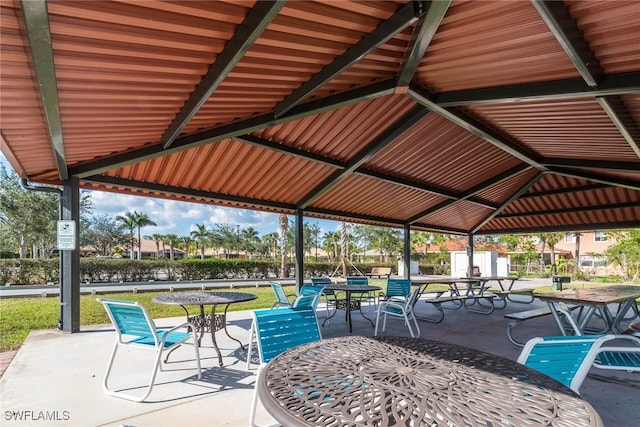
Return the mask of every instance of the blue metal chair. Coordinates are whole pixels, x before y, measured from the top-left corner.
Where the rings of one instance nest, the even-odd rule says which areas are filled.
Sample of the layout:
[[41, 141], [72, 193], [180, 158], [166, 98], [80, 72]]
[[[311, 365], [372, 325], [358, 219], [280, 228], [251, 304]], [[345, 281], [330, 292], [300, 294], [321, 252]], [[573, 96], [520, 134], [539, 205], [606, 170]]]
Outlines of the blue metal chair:
[[291, 307], [293, 302], [288, 298], [296, 296], [294, 295], [288, 295], [284, 290], [281, 284], [277, 282], [270, 282], [271, 285], [276, 297], [276, 301], [272, 304], [271, 308], [287, 307]]
[[[419, 295], [420, 288], [416, 288], [405, 301], [394, 299], [381, 300], [378, 305], [374, 335], [377, 336], [378, 332], [378, 326], [381, 314], [383, 317], [383, 321], [382, 332], [386, 329], [387, 316], [398, 318], [402, 318], [409, 330], [411, 337], [416, 337], [420, 335], [420, 329], [415, 316], [413, 309]], [[412, 320], [416, 329], [414, 334], [411, 324]]]
[[[161, 357], [163, 352], [167, 352], [164, 363], [166, 363], [171, 352], [191, 338], [193, 342], [197, 365], [198, 379], [201, 379], [201, 368], [197, 338], [195, 332], [195, 326], [189, 322], [167, 329], [157, 328], [144, 306], [137, 302], [116, 300], [98, 298], [97, 301], [103, 304], [111, 321], [115, 328], [117, 334], [116, 339], [103, 380], [103, 388], [106, 394], [138, 402], [144, 401], [151, 393], [158, 370], [162, 370], [162, 364]], [[109, 389], [108, 381], [119, 346], [135, 347], [155, 351], [156, 355], [152, 373], [148, 386], [142, 396], [136, 396]], [[189, 328], [190, 332], [179, 332], [178, 329]]]
[[[288, 308], [257, 310], [252, 312], [253, 322], [250, 334], [247, 362], [247, 369], [249, 369], [251, 351], [254, 339], [256, 339], [260, 363], [257, 373], [257, 379], [261, 375], [262, 369], [270, 360], [288, 349], [307, 343], [321, 340], [321, 333], [314, 310], [309, 308], [304, 309]], [[250, 413], [250, 426], [255, 427], [255, 416], [258, 398], [258, 392], [255, 388]]]
[[406, 299], [410, 296], [411, 292], [411, 280], [407, 279], [401, 279], [389, 278], [387, 282], [386, 292], [379, 294], [379, 300], [386, 300], [393, 299], [406, 301]]
[[517, 361], [522, 364], [537, 370], [553, 378], [578, 393], [580, 387], [591, 367], [602, 344], [607, 340], [614, 339], [615, 335], [588, 335], [586, 336], [554, 336], [533, 338], [526, 343]]
[[[323, 295], [320, 297], [325, 299], [324, 300], [327, 306], [327, 318], [329, 318], [329, 307], [333, 307], [334, 311], [336, 308], [338, 296], [336, 292], [332, 290], [323, 289]], [[312, 286], [321, 286], [330, 285], [333, 283], [329, 277], [312, 277], [311, 280]]]
[[292, 305], [292, 308], [297, 309], [302, 309], [309, 308], [315, 311], [318, 305], [321, 296], [321, 292], [308, 292], [306, 293], [301, 293], [295, 300]]
[[631, 340], [635, 345], [635, 347], [613, 346], [603, 346], [599, 348], [593, 365], [598, 368], [602, 369], [621, 370], [632, 372], [640, 372], [640, 339], [631, 335], [615, 335], [616, 339]]

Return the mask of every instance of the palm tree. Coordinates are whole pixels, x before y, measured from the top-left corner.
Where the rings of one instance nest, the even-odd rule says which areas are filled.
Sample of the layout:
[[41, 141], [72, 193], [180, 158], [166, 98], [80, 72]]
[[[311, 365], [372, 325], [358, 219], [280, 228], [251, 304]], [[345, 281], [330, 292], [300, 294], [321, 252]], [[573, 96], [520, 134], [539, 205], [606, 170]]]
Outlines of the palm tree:
[[156, 259], [158, 259], [159, 258], [161, 241], [163, 236], [160, 234], [155, 233], [149, 236], [149, 235], [144, 238], [154, 240], [156, 247]]
[[139, 261], [141, 258], [141, 228], [147, 226], [156, 226], [157, 224], [149, 218], [147, 214], [142, 213], [138, 213], [135, 209], [133, 214], [135, 227], [137, 228], [138, 246], [138, 255], [137, 257]]
[[130, 254], [129, 258], [133, 260], [134, 254], [134, 232], [136, 225], [135, 219], [135, 215], [131, 212], [127, 212], [124, 216], [120, 215], [116, 216], [115, 220], [120, 223], [119, 228], [128, 232], [130, 237], [129, 241], [130, 245]]
[[260, 241], [259, 236], [259, 232], [252, 227], [248, 227], [247, 229], [242, 230], [241, 237], [243, 243], [244, 249], [248, 255], [250, 260], [252, 259], [252, 255], [255, 250], [257, 244]]
[[189, 236], [183, 236], [178, 239], [179, 245], [180, 247], [184, 249], [186, 253], [186, 257], [189, 258], [190, 256], [192, 246], [194, 242], [192, 238]]
[[176, 246], [180, 242], [180, 238], [175, 234], [168, 234], [164, 236], [163, 243], [165, 240], [167, 245], [168, 244], [170, 248], [170, 260], [174, 260], [174, 250]]
[[324, 243], [324, 249], [327, 253], [329, 255], [330, 261], [334, 261], [338, 259], [338, 248], [340, 244], [340, 234], [335, 231], [326, 232], [322, 239]]
[[276, 252], [277, 254], [279, 235], [275, 232], [264, 235], [262, 239], [262, 243], [267, 249], [269, 258], [273, 258], [274, 262], [276, 259]]
[[190, 234], [193, 239], [196, 243], [199, 249], [200, 249], [201, 259], [205, 259], [205, 254], [206, 244], [208, 243], [210, 234], [209, 231], [204, 224], [195, 224], [196, 229], [191, 231]]
[[288, 218], [286, 214], [280, 214], [279, 219], [279, 224], [280, 240], [281, 244], [280, 249], [281, 264], [280, 273], [280, 277], [284, 278], [288, 276], [287, 274], [286, 261], [288, 239], [288, 231], [289, 225]]

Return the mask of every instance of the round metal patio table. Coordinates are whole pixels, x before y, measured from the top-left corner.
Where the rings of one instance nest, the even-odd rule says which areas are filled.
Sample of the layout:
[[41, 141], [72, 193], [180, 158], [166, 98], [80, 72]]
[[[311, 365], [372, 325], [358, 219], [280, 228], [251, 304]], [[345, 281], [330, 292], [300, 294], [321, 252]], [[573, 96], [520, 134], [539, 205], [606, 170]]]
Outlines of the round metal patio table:
[[272, 359], [260, 374], [256, 385], [263, 405], [276, 420], [286, 426], [499, 426], [602, 426], [600, 418], [591, 405], [570, 389], [549, 377], [509, 359], [461, 346], [432, 340], [403, 337], [375, 337], [349, 336], [323, 340], [295, 347]]
[[[223, 366], [222, 356], [216, 341], [215, 334], [217, 331], [223, 329], [228, 337], [239, 343], [241, 348], [244, 348], [242, 342], [228, 334], [226, 322], [226, 314], [228, 309], [231, 304], [250, 301], [258, 298], [254, 294], [235, 292], [204, 292], [184, 293], [178, 292], [157, 296], [152, 299], [153, 303], [176, 305], [180, 305], [184, 310], [188, 320], [194, 324], [199, 335], [198, 344], [200, 346], [202, 338], [205, 332], [210, 332], [212, 339], [213, 345], [218, 355], [219, 365]], [[197, 305], [200, 309], [198, 314], [190, 314], [186, 306]], [[204, 305], [212, 305], [210, 314], [205, 313]], [[225, 306], [221, 312], [216, 312], [218, 306]]]
[[375, 326], [372, 320], [364, 315], [362, 311], [361, 301], [357, 299], [352, 299], [352, 293], [366, 293], [376, 291], [382, 289], [378, 286], [370, 285], [329, 284], [322, 285], [324, 289], [336, 292], [343, 292], [347, 295], [345, 299], [336, 299], [336, 309], [331, 316], [329, 316], [323, 321], [322, 325], [334, 316], [338, 309], [345, 309], [345, 320], [348, 321], [350, 334], [352, 331], [352, 326], [351, 311], [355, 310], [359, 310], [362, 317], [369, 321], [374, 328]]

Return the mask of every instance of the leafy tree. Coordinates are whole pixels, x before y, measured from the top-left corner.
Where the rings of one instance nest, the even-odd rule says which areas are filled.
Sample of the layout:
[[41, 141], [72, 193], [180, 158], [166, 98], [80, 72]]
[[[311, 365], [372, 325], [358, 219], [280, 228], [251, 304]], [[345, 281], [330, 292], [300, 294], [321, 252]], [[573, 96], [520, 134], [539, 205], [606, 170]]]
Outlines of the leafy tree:
[[209, 236], [209, 231], [205, 225], [206, 224], [195, 224], [196, 229], [191, 231], [190, 235], [192, 237], [201, 253], [201, 259], [205, 259], [205, 250], [208, 243], [210, 241]]
[[616, 243], [610, 246], [605, 252], [608, 260], [620, 266], [624, 275], [624, 280], [635, 281], [640, 277], [640, 229], [630, 229], [626, 230], [621, 230], [611, 231], [607, 233], [608, 237], [615, 239]]
[[81, 245], [93, 246], [99, 254], [106, 256], [111, 255], [112, 251], [116, 246], [126, 244], [128, 239], [126, 235], [122, 233], [121, 229], [113, 219], [107, 215], [103, 215], [91, 217], [87, 222], [87, 226], [83, 228], [81, 235]]
[[310, 242], [309, 247], [315, 249], [315, 261], [318, 262], [317, 250], [320, 244], [319, 237], [321, 229], [317, 223], [315, 224], [309, 225], [305, 222], [305, 236], [309, 235], [309, 240]]
[[162, 253], [164, 258], [164, 242], [162, 241], [163, 237], [161, 234], [154, 233], [154, 234], [147, 236], [144, 237], [148, 239], [154, 240], [156, 247], [156, 259], [160, 258], [159, 253], [160, 255], [160, 246], [162, 245], [163, 249]]
[[28, 247], [37, 244], [43, 246], [48, 242], [50, 247], [54, 247], [56, 223], [59, 217], [59, 207], [58, 196], [48, 192], [38, 192], [24, 189], [19, 183], [19, 177], [15, 172], [6, 170], [4, 166], [0, 164], [0, 222], [5, 232], [15, 236], [6, 240], [18, 243], [20, 258], [27, 258]]
[[364, 242], [366, 247], [379, 250], [380, 262], [386, 262], [389, 255], [398, 254], [402, 253], [403, 243], [402, 233], [400, 230], [387, 227], [373, 226], [356, 226], [355, 234]]
[[239, 241], [236, 227], [232, 225], [224, 224], [218, 224], [216, 230], [219, 236], [220, 240], [220, 247], [222, 247], [226, 255], [230, 255], [233, 251], [238, 249], [238, 245]]
[[178, 238], [178, 244], [179, 248], [185, 250], [186, 256], [188, 258], [190, 257], [191, 251], [195, 242], [194, 241], [190, 236], [182, 236]]

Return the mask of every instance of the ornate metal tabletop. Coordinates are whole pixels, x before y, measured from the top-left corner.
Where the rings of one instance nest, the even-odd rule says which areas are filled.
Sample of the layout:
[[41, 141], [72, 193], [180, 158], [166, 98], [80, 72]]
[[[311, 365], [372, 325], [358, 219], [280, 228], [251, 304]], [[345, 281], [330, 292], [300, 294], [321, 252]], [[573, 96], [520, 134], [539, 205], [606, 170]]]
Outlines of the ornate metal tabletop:
[[401, 337], [373, 337], [351, 336], [323, 340], [294, 348], [272, 359], [259, 377], [257, 385], [262, 403], [272, 416], [286, 426], [502, 426], [601, 426], [601, 420], [593, 408], [576, 393], [551, 378], [509, 359], [457, 345], [430, 340]]
[[203, 292], [187, 293], [177, 292], [175, 293], [165, 294], [153, 298], [152, 301], [156, 303], [165, 304], [171, 304], [184, 306], [187, 305], [208, 305], [229, 304], [249, 301], [257, 298], [257, 296], [249, 293], [231, 292]]
[[[223, 366], [222, 356], [216, 341], [215, 334], [216, 331], [223, 329], [228, 337], [239, 343], [242, 349], [244, 345], [237, 339], [231, 336], [228, 331], [226, 325], [226, 315], [229, 305], [235, 303], [240, 303], [257, 299], [257, 296], [253, 294], [237, 292], [197, 292], [185, 293], [177, 292], [163, 295], [152, 298], [153, 302], [161, 304], [180, 305], [184, 310], [187, 316], [187, 320], [193, 323], [199, 333], [198, 344], [201, 345], [201, 341], [205, 332], [210, 332], [213, 345], [218, 355], [219, 365]], [[187, 306], [194, 305], [199, 306], [199, 313], [190, 315]], [[204, 310], [204, 305], [212, 305], [211, 313], [207, 314]], [[224, 311], [217, 313], [216, 311], [218, 305], [224, 305]]]

